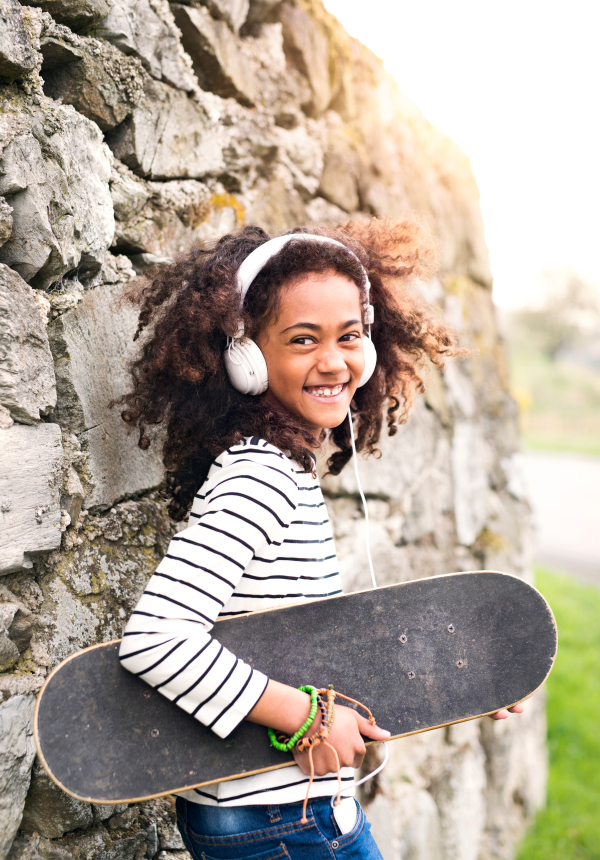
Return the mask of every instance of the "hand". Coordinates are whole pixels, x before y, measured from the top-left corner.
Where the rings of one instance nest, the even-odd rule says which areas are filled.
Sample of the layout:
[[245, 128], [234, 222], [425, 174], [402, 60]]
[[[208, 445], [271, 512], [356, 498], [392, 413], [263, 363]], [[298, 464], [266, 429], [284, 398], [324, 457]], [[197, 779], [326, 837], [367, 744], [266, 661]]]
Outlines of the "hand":
[[[374, 740], [385, 741], [390, 737], [390, 732], [373, 725], [364, 717], [352, 709], [336, 703], [334, 724], [326, 741], [336, 749], [341, 767], [348, 766], [356, 768], [361, 766], [366, 750], [365, 744], [361, 735]], [[312, 749], [312, 753], [315, 775], [323, 775], [337, 771], [337, 765], [333, 751], [323, 743]], [[294, 752], [294, 759], [304, 773], [309, 775], [310, 769], [308, 752], [300, 753]], [[306, 734], [306, 738], [316, 733], [321, 723], [319, 714]]]
[[509, 713], [521, 713], [525, 710], [525, 706], [522, 702], [509, 709], [502, 709], [494, 714], [490, 715], [490, 718], [494, 720], [501, 720], [509, 718]]

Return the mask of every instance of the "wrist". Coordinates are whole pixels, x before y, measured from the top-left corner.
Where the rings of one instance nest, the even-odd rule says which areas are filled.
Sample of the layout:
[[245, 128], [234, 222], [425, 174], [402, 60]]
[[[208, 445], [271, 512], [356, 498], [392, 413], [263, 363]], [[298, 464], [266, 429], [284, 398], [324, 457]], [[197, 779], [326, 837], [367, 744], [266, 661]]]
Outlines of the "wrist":
[[290, 737], [300, 728], [310, 714], [311, 704], [310, 695], [298, 689], [270, 680], [262, 697], [248, 716], [249, 720], [274, 729]]

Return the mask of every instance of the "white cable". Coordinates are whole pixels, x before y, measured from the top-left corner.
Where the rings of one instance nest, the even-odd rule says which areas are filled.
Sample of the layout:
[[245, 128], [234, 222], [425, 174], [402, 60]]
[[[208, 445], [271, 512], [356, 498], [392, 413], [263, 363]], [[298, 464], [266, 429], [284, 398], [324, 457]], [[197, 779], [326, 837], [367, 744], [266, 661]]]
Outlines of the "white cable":
[[[346, 791], [353, 789], [371, 779], [381, 772], [385, 767], [389, 759], [389, 749], [386, 742], [382, 742], [385, 749], [385, 756], [383, 762], [373, 771], [365, 777], [346, 786], [342, 789], [341, 793], [342, 797]], [[337, 792], [331, 797], [331, 807], [333, 808], [338, 795]]]
[[369, 527], [369, 520], [366, 500], [363, 492], [358, 471], [356, 447], [353, 426], [352, 415], [349, 407], [348, 412], [348, 416], [350, 427], [351, 442], [352, 446], [354, 468], [359, 492], [362, 502], [365, 517], [366, 535], [366, 547], [369, 566], [373, 587], [377, 589], [377, 585], [370, 550]]

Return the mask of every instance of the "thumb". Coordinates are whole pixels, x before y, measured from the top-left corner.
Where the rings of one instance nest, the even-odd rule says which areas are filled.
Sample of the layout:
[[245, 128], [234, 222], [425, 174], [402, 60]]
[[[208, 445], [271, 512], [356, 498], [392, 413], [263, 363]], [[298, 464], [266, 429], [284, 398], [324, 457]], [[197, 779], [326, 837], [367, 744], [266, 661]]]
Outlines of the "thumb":
[[374, 740], [378, 740], [382, 741], [386, 740], [391, 736], [390, 732], [370, 723], [368, 719], [357, 714], [359, 731], [364, 736]]

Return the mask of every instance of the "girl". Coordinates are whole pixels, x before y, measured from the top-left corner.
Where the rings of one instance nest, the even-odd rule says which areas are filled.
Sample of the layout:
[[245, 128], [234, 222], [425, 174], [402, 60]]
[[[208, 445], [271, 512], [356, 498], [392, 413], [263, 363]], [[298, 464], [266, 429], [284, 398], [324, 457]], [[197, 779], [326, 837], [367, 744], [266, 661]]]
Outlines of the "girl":
[[[373, 219], [368, 223], [350, 223], [338, 230], [300, 228], [274, 240], [256, 226], [222, 238], [210, 249], [196, 250], [162, 271], [143, 290], [138, 332], [145, 336], [139, 357], [132, 367], [133, 389], [124, 399], [123, 419], [138, 428], [140, 447], [149, 447], [148, 426], [162, 424], [167, 428], [163, 452], [172, 517], [179, 521], [189, 514], [188, 527], [176, 534], [127, 625], [120, 652], [122, 664], [225, 739], [244, 718], [291, 736], [308, 720], [310, 695], [266, 677], [221, 646], [210, 632], [216, 619], [264, 608], [338, 595], [342, 590], [330, 525], [315, 470], [315, 453], [327, 440], [332, 449], [328, 470], [337, 475], [351, 457], [349, 408], [356, 426], [357, 449], [375, 453], [386, 408], [388, 432], [391, 436], [423, 386], [418, 367], [425, 356], [441, 368], [445, 357], [456, 354], [454, 336], [404, 287], [410, 279], [429, 277], [436, 260], [425, 232], [414, 222], [391, 223]], [[350, 785], [366, 751], [362, 736], [382, 741], [390, 735], [350, 708], [338, 705], [328, 743], [314, 748], [315, 779], [310, 785], [306, 824], [301, 824], [302, 804], [309, 783], [307, 753], [294, 752], [295, 766], [183, 792], [177, 799], [178, 824], [187, 847], [196, 860], [357, 857], [381, 858], [361, 808], [351, 799], [351, 818], [332, 815], [330, 799], [337, 789], [336, 752], [343, 782]], [[319, 731], [319, 715], [306, 731], [306, 738]]]

